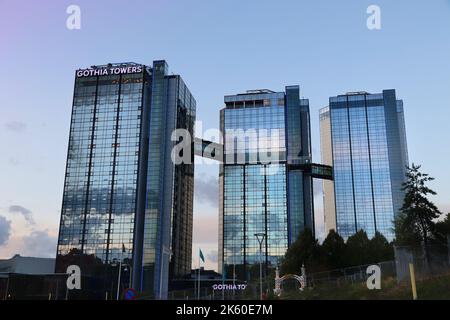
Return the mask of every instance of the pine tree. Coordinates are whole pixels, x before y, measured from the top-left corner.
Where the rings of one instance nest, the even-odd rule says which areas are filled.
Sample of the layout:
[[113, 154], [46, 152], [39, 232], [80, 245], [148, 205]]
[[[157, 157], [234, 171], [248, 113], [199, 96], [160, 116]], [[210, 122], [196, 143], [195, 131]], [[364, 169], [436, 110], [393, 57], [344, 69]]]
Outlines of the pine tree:
[[[436, 232], [434, 220], [438, 218], [441, 214], [437, 207], [426, 197], [437, 194], [425, 184], [435, 180], [427, 174], [420, 172], [421, 165], [412, 164], [412, 167], [407, 168], [406, 181], [403, 185], [403, 189], [405, 193], [404, 203], [396, 222], [397, 243], [402, 244], [416, 244], [411, 242], [416, 242], [418, 239], [426, 245], [428, 245], [431, 239], [435, 238]], [[410, 243], [400, 243], [402, 242], [408, 242]]]
[[345, 262], [345, 255], [346, 245], [343, 238], [334, 230], [330, 230], [330, 231], [326, 238], [322, 244], [322, 250], [326, 260], [328, 268], [333, 269], [337, 269], [341, 268], [346, 267]]
[[310, 229], [305, 229], [299, 236], [297, 240], [289, 247], [282, 261], [281, 268], [282, 274], [292, 273], [295, 274], [300, 274], [301, 268], [304, 264], [308, 272], [316, 272], [325, 270], [323, 262], [323, 256], [321, 247]]
[[362, 265], [370, 263], [370, 254], [368, 249], [370, 241], [368, 238], [367, 234], [364, 230], [360, 230], [348, 238], [346, 244], [346, 262], [347, 266], [355, 266]]
[[450, 236], [450, 214], [449, 212], [446, 216], [446, 218], [436, 223], [436, 224], [435, 228], [438, 235], [441, 239], [441, 241], [445, 242], [447, 241], [447, 237]]
[[377, 231], [374, 236], [369, 242], [369, 259], [368, 263], [378, 263], [380, 262], [394, 260], [394, 251], [393, 246], [381, 233]]

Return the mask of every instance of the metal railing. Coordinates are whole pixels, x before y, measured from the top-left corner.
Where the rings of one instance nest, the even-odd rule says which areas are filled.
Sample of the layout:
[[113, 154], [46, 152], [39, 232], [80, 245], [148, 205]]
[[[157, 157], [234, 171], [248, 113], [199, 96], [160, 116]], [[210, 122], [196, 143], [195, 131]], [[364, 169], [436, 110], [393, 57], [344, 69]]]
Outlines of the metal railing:
[[371, 265], [378, 265], [381, 270], [381, 275], [383, 279], [385, 278], [396, 277], [396, 265], [394, 260], [390, 261], [386, 261], [372, 264], [370, 264], [355, 266], [315, 273], [307, 274], [307, 285], [312, 287], [320, 285], [336, 285], [338, 286], [345, 283], [351, 283], [349, 284], [366, 282], [369, 275], [367, 272], [367, 268]]

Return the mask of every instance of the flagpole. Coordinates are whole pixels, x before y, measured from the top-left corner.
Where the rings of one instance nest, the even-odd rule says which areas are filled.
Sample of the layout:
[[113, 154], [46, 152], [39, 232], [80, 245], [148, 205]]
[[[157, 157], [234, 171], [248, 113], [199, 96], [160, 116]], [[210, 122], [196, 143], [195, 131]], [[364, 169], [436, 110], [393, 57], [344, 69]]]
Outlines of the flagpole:
[[201, 265], [200, 258], [200, 250], [202, 249], [199, 249], [199, 253], [198, 260], [199, 264], [198, 277], [198, 293], [197, 291], [198, 296], [198, 300], [200, 300], [200, 292], [201, 288], [200, 277], [200, 272], [201, 268], [200, 263]]
[[233, 269], [233, 300], [235, 297], [235, 291], [236, 275], [236, 265], [234, 260]]
[[120, 259], [119, 268], [118, 283], [117, 288], [116, 300], [119, 300], [120, 288], [121, 276], [122, 262], [123, 252], [121, 251]]
[[226, 265], [224, 265], [224, 267], [222, 277], [222, 300], [225, 300], [224, 295], [225, 297], [225, 295], [224, 291], [225, 293], [224, 287], [226, 275]]

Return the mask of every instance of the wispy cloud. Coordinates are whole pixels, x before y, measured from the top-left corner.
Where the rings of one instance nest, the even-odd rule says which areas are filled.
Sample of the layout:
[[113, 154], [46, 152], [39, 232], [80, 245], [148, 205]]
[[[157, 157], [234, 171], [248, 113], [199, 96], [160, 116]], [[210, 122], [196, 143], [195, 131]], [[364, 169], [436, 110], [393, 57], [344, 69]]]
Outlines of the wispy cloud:
[[446, 214], [450, 214], [450, 204], [437, 204], [438, 208], [441, 212], [442, 214], [440, 218], [443, 219], [448, 215]]
[[217, 250], [213, 250], [211, 251], [207, 254], [207, 258], [210, 262], [217, 263], [218, 261], [218, 252]]
[[6, 123], [5, 122], [5, 126], [9, 131], [16, 132], [23, 132], [27, 127], [26, 123], [19, 121], [10, 121]]
[[197, 198], [200, 203], [207, 203], [214, 207], [218, 207], [218, 178], [211, 176], [207, 178], [199, 178], [195, 179], [195, 185], [194, 187], [196, 200]]
[[193, 239], [195, 243], [217, 243], [218, 239], [218, 216], [212, 215], [194, 215], [194, 222]]
[[20, 160], [16, 158], [10, 158], [9, 157], [8, 162], [11, 166], [17, 166], [21, 164]]
[[35, 225], [35, 222], [33, 216], [32, 211], [22, 206], [18, 205], [12, 205], [14, 206], [10, 206], [8, 211], [11, 213], [16, 214], [21, 214], [29, 225]]
[[0, 246], [1, 246], [5, 245], [8, 241], [10, 237], [11, 233], [11, 222], [4, 217], [2, 216], [0, 216]]

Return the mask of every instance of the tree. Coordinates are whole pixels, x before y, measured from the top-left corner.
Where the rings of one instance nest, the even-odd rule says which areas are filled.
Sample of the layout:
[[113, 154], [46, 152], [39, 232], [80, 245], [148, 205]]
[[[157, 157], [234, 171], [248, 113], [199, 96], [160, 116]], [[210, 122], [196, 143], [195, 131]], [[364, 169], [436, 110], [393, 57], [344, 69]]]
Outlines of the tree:
[[433, 220], [437, 219], [441, 214], [437, 207], [427, 197], [430, 195], [434, 195], [437, 193], [425, 185], [434, 179], [427, 174], [420, 172], [421, 165], [412, 164], [412, 167], [407, 167], [406, 178], [406, 182], [402, 185], [405, 192], [404, 204], [400, 210], [400, 213], [395, 224], [396, 230], [396, 238], [398, 244], [406, 245], [410, 245], [419, 240], [426, 245], [435, 237], [436, 233], [435, 224]]
[[346, 248], [346, 254], [345, 254], [347, 266], [356, 266], [366, 264], [368, 264], [370, 260], [369, 253], [369, 240], [367, 234], [364, 230], [360, 230], [351, 236], [347, 239]]
[[387, 239], [379, 232], [377, 231], [372, 239], [369, 240], [369, 245], [368, 249], [369, 253], [369, 259], [368, 263], [376, 263], [386, 261], [394, 260], [394, 252], [393, 245], [389, 243]]
[[414, 229], [410, 228], [409, 224], [406, 221], [406, 215], [400, 212], [394, 221], [394, 225], [395, 233], [396, 237], [394, 241], [395, 245], [406, 246], [419, 246], [421, 242], [420, 234]]
[[440, 236], [442, 241], [447, 241], [447, 236], [450, 236], [450, 213], [448, 213], [445, 219], [441, 221], [438, 221], [435, 226], [436, 232], [439, 238]]
[[322, 249], [328, 268], [333, 269], [337, 269], [345, 267], [345, 260], [346, 245], [343, 238], [334, 230], [330, 230], [330, 231], [326, 238], [322, 244]]
[[296, 274], [300, 274], [302, 265], [304, 264], [308, 272], [313, 272], [322, 271], [324, 268], [323, 257], [319, 243], [314, 237], [310, 229], [305, 229], [299, 236], [297, 240], [290, 246], [286, 253], [281, 265], [281, 270], [282, 274], [287, 274], [291, 273]]

